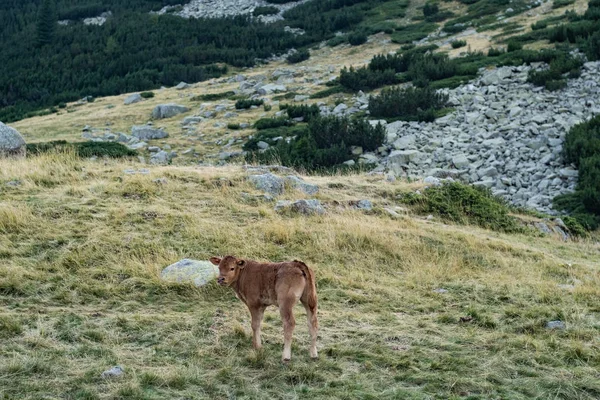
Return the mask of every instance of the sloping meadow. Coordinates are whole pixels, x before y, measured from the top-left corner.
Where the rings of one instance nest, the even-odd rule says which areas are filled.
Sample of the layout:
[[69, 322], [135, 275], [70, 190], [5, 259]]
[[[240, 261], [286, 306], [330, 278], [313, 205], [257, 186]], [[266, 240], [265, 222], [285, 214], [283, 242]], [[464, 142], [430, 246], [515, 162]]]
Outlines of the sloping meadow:
[[[219, 399], [238, 398], [415, 398], [522, 398], [594, 399], [600, 397], [598, 370], [600, 362], [598, 244], [588, 240], [564, 243], [550, 237], [540, 238], [530, 233], [504, 234], [469, 226], [449, 225], [398, 209], [401, 215], [393, 218], [384, 208], [400, 205], [386, 193], [416, 190], [421, 186], [364, 175], [305, 177], [322, 188], [317, 196], [328, 208], [325, 216], [279, 216], [271, 203], [249, 202], [241, 193], [260, 194], [247, 183], [243, 168], [152, 167], [146, 171], [128, 161], [83, 161], [70, 154], [48, 154], [19, 161], [0, 160], [0, 397], [28, 399], [51, 397], [75, 399], [116, 398], [158, 399], [169, 398]], [[232, 292], [213, 283], [204, 288], [162, 282], [158, 276], [162, 268], [182, 258], [204, 259], [227, 254], [263, 260], [301, 259], [316, 270], [320, 305], [319, 361], [310, 362], [304, 309], [297, 308], [292, 363], [280, 364], [282, 340], [279, 314], [273, 307], [265, 315], [263, 352], [251, 349], [249, 314]], [[374, 202], [373, 211], [365, 212], [342, 206], [348, 201], [365, 198]], [[126, 373], [119, 379], [102, 379], [101, 373], [119, 364]], [[549, 321], [563, 321], [565, 329], [547, 329]], [[297, 199], [306, 195], [288, 191], [282, 198]]]

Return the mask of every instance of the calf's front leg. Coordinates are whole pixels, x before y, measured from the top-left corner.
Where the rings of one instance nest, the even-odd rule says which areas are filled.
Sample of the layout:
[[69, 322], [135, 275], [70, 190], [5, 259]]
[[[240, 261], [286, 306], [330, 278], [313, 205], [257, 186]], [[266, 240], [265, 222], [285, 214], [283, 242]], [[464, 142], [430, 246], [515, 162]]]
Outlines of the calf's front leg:
[[262, 347], [261, 338], [261, 324], [265, 309], [266, 308], [258, 306], [260, 307], [249, 307], [251, 315], [252, 320], [251, 324], [253, 332], [253, 346], [255, 349], [259, 349]]

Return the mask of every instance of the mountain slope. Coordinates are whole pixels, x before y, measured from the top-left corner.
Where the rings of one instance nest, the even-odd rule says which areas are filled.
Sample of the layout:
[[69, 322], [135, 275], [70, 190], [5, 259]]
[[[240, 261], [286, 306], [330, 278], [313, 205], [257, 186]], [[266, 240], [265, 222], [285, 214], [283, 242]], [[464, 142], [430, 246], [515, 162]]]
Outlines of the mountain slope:
[[[600, 358], [598, 347], [599, 244], [591, 241], [561, 242], [558, 237], [540, 237], [534, 234], [501, 234], [473, 227], [462, 227], [420, 217], [405, 209], [397, 209], [402, 215], [393, 218], [383, 207], [397, 207], [394, 194], [421, 188], [421, 184], [390, 183], [379, 177], [360, 175], [304, 178], [322, 188], [317, 196], [329, 209], [324, 217], [279, 216], [269, 203], [251, 201], [242, 193], [261, 194], [246, 182], [246, 172], [236, 167], [149, 167], [149, 174], [134, 173], [140, 166], [131, 162], [79, 160], [70, 155], [51, 155], [19, 161], [0, 161], [0, 252], [5, 268], [0, 269], [0, 297], [5, 308], [0, 312], [0, 394], [8, 398], [60, 397], [65, 398], [364, 398], [539, 398], [594, 399], [600, 394], [596, 372]], [[201, 259], [230, 253], [262, 260], [302, 259], [316, 270], [320, 303], [319, 362], [310, 362], [307, 350], [308, 337], [303, 311], [297, 308], [297, 325], [291, 366], [280, 366], [281, 328], [276, 309], [267, 310], [264, 329], [265, 350], [256, 354], [251, 348], [249, 318], [244, 306], [228, 290], [213, 284], [203, 289], [160, 281], [159, 270], [183, 257]], [[365, 213], [338, 205], [365, 197], [374, 202], [374, 211]], [[118, 364], [126, 371], [122, 379], [103, 380], [100, 373]], [[549, 329], [547, 322], [562, 320], [567, 329]], [[306, 197], [292, 190], [281, 198]]]

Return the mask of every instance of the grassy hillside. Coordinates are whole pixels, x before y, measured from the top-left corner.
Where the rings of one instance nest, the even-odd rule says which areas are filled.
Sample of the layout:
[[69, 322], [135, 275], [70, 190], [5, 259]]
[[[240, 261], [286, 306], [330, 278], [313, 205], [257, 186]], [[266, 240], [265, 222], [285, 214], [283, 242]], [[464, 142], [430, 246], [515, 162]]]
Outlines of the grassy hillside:
[[[129, 161], [83, 161], [71, 155], [47, 155], [19, 161], [0, 160], [0, 313], [0, 398], [137, 399], [183, 398], [204, 399], [340, 398], [475, 399], [508, 398], [597, 399], [600, 395], [598, 372], [600, 366], [599, 247], [597, 239], [564, 243], [553, 237], [494, 233], [474, 227], [449, 225], [402, 210], [399, 218], [390, 217], [381, 207], [397, 207], [395, 195], [420, 188], [419, 184], [385, 182], [381, 177], [361, 175], [305, 178], [321, 187], [318, 198], [331, 207], [324, 217], [293, 217], [276, 215], [271, 204], [244, 202], [241, 192], [258, 193], [247, 184], [241, 168], [151, 167], [149, 174], [126, 175], [124, 169], [141, 167]], [[288, 366], [280, 364], [281, 328], [277, 310], [267, 310], [264, 329], [265, 350], [257, 354], [251, 348], [249, 314], [231, 291], [214, 285], [201, 289], [159, 281], [160, 269], [184, 257], [203, 259], [213, 255], [230, 254], [263, 260], [303, 259], [316, 270], [320, 300], [320, 361], [310, 362], [304, 312], [298, 307], [293, 361]], [[371, 214], [338, 207], [332, 202], [370, 198], [376, 206]], [[127, 373], [119, 380], [102, 380], [100, 373], [119, 363]], [[564, 320], [566, 330], [547, 330], [547, 321]], [[284, 198], [301, 198], [301, 193], [288, 193]], [[166, 178], [166, 183], [154, 183], [156, 178]]]

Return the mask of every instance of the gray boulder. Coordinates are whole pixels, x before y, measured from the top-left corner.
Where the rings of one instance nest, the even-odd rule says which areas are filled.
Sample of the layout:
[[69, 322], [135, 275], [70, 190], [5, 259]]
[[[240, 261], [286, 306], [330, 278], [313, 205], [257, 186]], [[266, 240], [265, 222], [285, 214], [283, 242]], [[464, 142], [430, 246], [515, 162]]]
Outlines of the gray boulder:
[[165, 268], [161, 273], [161, 278], [166, 281], [179, 283], [190, 282], [196, 286], [201, 287], [216, 279], [218, 272], [217, 268], [210, 261], [201, 261], [189, 259], [183, 259]]
[[266, 95], [279, 92], [287, 92], [287, 87], [283, 85], [273, 84], [268, 84], [261, 87], [257, 90], [257, 93], [261, 95]]
[[153, 109], [152, 116], [155, 119], [169, 118], [182, 113], [189, 111], [189, 108], [184, 106], [171, 103], [158, 105]]
[[319, 191], [319, 187], [316, 185], [308, 183], [303, 180], [299, 177], [290, 175], [285, 178], [286, 183], [294, 188], [299, 190], [306, 194], [313, 195]]
[[140, 94], [136, 93], [137, 94], [133, 94], [125, 98], [124, 103], [126, 105], [128, 105], [143, 101], [143, 97]]
[[167, 132], [161, 129], [157, 129], [147, 125], [141, 125], [137, 126], [132, 126], [132, 136], [137, 138], [141, 140], [147, 140], [167, 138], [169, 136]]
[[452, 158], [452, 162], [456, 168], [460, 169], [466, 167], [470, 164], [470, 162], [464, 154], [461, 154], [457, 155]]
[[408, 135], [401, 137], [394, 142], [393, 145], [396, 150], [405, 150], [407, 149], [411, 146], [415, 144], [416, 140], [416, 136], [414, 135]]
[[504, 67], [502, 68], [498, 68], [492, 71], [488, 72], [481, 78], [481, 82], [485, 85], [496, 85], [500, 83], [505, 79], [511, 76], [512, 74], [510, 67]]
[[152, 154], [150, 159], [150, 163], [156, 165], [163, 164], [161, 165], [167, 164], [171, 161], [172, 157], [172, 155], [163, 150], [160, 151]]
[[174, 88], [177, 90], [181, 90], [189, 88], [190, 86], [192, 86], [187, 83], [182, 81]]
[[258, 175], [252, 175], [247, 178], [256, 188], [272, 195], [281, 195], [284, 191], [284, 180], [277, 176], [270, 173]]
[[389, 161], [394, 164], [407, 164], [410, 162], [414, 162], [421, 157], [421, 153], [416, 150], [395, 150], [390, 153], [389, 157]]
[[25, 157], [26, 153], [26, 143], [20, 133], [15, 129], [4, 124], [0, 121], [0, 158], [5, 157]]
[[305, 215], [323, 215], [325, 212], [325, 210], [318, 199], [311, 199], [307, 200], [301, 199], [303, 200], [297, 200], [293, 202], [284, 200], [278, 201], [274, 208], [276, 212], [282, 213], [287, 212], [297, 213]]

